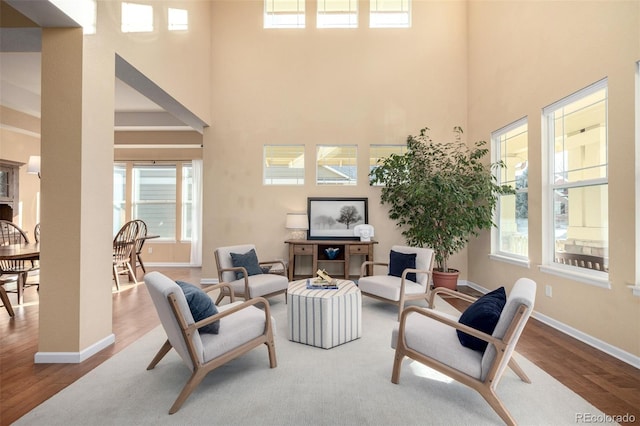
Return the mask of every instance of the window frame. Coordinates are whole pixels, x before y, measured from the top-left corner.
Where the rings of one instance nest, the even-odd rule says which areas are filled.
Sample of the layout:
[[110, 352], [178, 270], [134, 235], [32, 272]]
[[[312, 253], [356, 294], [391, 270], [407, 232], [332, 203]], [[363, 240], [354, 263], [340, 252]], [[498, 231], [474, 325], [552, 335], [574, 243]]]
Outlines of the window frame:
[[[153, 32], [155, 28], [154, 15], [154, 10], [153, 5], [137, 3], [135, 2], [121, 2], [121, 24], [120, 26], [121, 32], [126, 34], [131, 33], [149, 33]], [[140, 16], [127, 16], [127, 9], [129, 9], [129, 13], [136, 8], [140, 11], [145, 10], [150, 12], [150, 16], [151, 22], [144, 22], [146, 23], [136, 22], [136, 17], [139, 22]], [[144, 17], [148, 19], [149, 15]]]
[[[499, 199], [494, 214], [494, 222], [496, 226], [492, 228], [491, 237], [491, 251], [490, 258], [494, 260], [502, 261], [524, 267], [530, 268], [530, 257], [511, 252], [503, 251], [501, 245], [500, 240], [502, 236], [500, 218], [501, 218], [500, 209], [501, 204], [500, 201], [503, 196], [499, 194]], [[524, 133], [527, 133], [527, 159], [524, 161], [529, 161], [529, 128], [528, 117], [524, 117], [491, 133], [492, 154], [492, 162], [497, 162], [504, 159], [501, 150], [502, 136], [521, 127], [525, 127]], [[502, 169], [494, 169], [493, 173], [498, 184], [502, 184]], [[529, 189], [528, 185], [524, 188], [516, 189], [516, 194], [527, 194], [529, 197]], [[529, 243], [529, 233], [527, 229], [527, 246]], [[528, 205], [527, 212], [529, 212]]]
[[[316, 148], [315, 169], [316, 173], [315, 182], [316, 186], [357, 186], [358, 182], [358, 145], [354, 144], [317, 144]], [[321, 181], [319, 175], [320, 167], [327, 167], [327, 165], [321, 166], [319, 163], [320, 159], [319, 156], [321, 148], [338, 148], [342, 149], [348, 147], [354, 149], [354, 156], [352, 160], [354, 169], [355, 168], [352, 179], [348, 177], [346, 180], [327, 181]]]
[[[274, 11], [277, 0], [264, 0], [264, 5], [263, 28], [266, 29], [302, 29], [306, 27], [306, 11], [305, 0], [295, 0], [297, 7], [296, 13], [287, 13]], [[277, 23], [275, 18], [279, 16], [284, 16], [286, 15], [290, 15], [295, 18], [289, 24]]]
[[[306, 170], [305, 165], [305, 144], [263, 144], [263, 171], [262, 182], [263, 186], [303, 186], [305, 183], [305, 174]], [[273, 182], [276, 178], [268, 176], [269, 165], [268, 167], [269, 159], [274, 158], [273, 156], [269, 156], [267, 152], [269, 148], [277, 148], [280, 147], [291, 147], [293, 152], [296, 147], [298, 154], [297, 161], [303, 163], [302, 164], [301, 171], [297, 176], [293, 176], [290, 178], [285, 178], [279, 179], [283, 182]], [[296, 169], [299, 167], [288, 167], [291, 169]], [[285, 182], [289, 180], [292, 182]], [[295, 159], [291, 161], [296, 161]]]
[[[543, 217], [542, 226], [542, 263], [539, 268], [543, 272], [602, 288], [611, 289], [608, 272], [561, 264], [555, 262], [555, 230], [554, 195], [557, 189], [568, 188], [582, 188], [606, 185], [608, 190], [608, 135], [609, 131], [608, 116], [608, 79], [604, 78], [544, 108], [541, 115], [542, 133], [542, 163], [543, 167], [542, 198]], [[563, 184], [555, 184], [555, 142], [553, 118], [553, 113], [558, 110], [581, 100], [601, 90], [605, 91], [605, 103], [606, 151], [605, 178], [586, 179]], [[609, 238], [607, 234], [607, 248], [609, 243]]]
[[[359, 15], [358, 0], [317, 0], [316, 23], [316, 28], [329, 29], [349, 29], [358, 28], [359, 22]], [[349, 8], [348, 10], [336, 11], [326, 11], [326, 3], [333, 1], [348, 2]], [[347, 23], [342, 23], [333, 20], [342, 16], [346, 17]]]
[[412, 13], [411, 15], [412, 7], [411, 0], [401, 0], [402, 2], [406, 1], [407, 5], [406, 12], [401, 8], [400, 10], [387, 12], [387, 14], [407, 15], [406, 24], [380, 24], [378, 19], [375, 18], [375, 15], [381, 14], [378, 8], [374, 4], [379, 0], [369, 0], [369, 28], [411, 28], [412, 24]]

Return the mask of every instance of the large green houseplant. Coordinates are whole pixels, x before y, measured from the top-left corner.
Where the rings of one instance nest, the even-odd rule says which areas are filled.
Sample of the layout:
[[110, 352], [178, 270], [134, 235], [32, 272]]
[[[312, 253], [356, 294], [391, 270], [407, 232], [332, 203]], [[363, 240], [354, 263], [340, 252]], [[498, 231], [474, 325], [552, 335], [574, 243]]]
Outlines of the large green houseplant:
[[[479, 231], [493, 227], [493, 214], [499, 195], [514, 193], [512, 187], [499, 185], [493, 173], [493, 169], [505, 167], [502, 162], [489, 163], [483, 159], [489, 152], [485, 141], [475, 142], [471, 148], [462, 141], [462, 127], [454, 127], [454, 142], [434, 142], [428, 134], [429, 128], [422, 128], [418, 136], [409, 136], [407, 142], [408, 151], [403, 155], [394, 154], [379, 161], [377, 166], [370, 173], [370, 184], [382, 184], [381, 203], [389, 206], [389, 217], [395, 220], [408, 244], [412, 246], [432, 248], [435, 253], [434, 284], [456, 288], [458, 270], [448, 268], [449, 257], [465, 247], [471, 236], [477, 236]], [[454, 274], [450, 279], [453, 284], [440, 284], [438, 272]]]

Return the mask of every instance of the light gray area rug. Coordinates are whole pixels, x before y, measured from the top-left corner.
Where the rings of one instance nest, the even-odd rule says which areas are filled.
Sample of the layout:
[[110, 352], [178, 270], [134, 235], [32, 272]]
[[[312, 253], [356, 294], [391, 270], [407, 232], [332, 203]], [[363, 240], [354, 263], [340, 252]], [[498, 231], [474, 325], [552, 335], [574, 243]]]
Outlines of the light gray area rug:
[[[163, 328], [158, 327], [98, 367], [21, 418], [16, 425], [483, 425], [502, 424], [501, 420], [478, 393], [408, 359], [404, 361], [399, 386], [390, 382], [394, 351], [390, 348], [391, 332], [396, 322], [397, 311], [394, 306], [363, 297], [363, 336], [359, 339], [328, 350], [291, 342], [287, 338], [286, 304], [281, 296], [271, 299], [272, 314], [276, 320], [276, 335], [277, 368], [269, 369], [266, 347], [261, 347], [210, 373], [174, 416], [166, 414], [191, 373], [173, 350], [152, 371], [145, 368], [165, 340]], [[498, 394], [520, 425], [575, 425], [580, 416], [600, 416], [604, 414], [520, 355], [515, 356], [532, 381], [532, 385], [524, 383], [511, 370], [507, 371], [498, 387]], [[438, 299], [437, 308], [448, 311], [454, 310], [445, 302]]]

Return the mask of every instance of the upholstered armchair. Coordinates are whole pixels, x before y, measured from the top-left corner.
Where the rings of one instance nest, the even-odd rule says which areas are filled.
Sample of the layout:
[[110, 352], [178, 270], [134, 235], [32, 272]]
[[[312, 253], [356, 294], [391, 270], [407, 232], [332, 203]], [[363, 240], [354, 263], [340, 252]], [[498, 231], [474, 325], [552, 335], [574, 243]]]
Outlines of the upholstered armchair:
[[507, 297], [503, 287], [476, 300], [471, 297], [446, 288], [436, 288], [429, 295], [431, 307], [436, 294], [441, 294], [474, 302], [462, 315], [456, 316], [447, 314], [440, 311], [413, 306], [406, 308], [402, 313], [400, 321], [392, 333], [392, 347], [396, 350], [391, 379], [392, 383], [399, 384], [403, 357], [409, 357], [478, 391], [505, 423], [515, 426], [516, 422], [498, 397], [495, 390], [508, 365], [526, 384], [531, 381], [512, 357], [514, 350], [533, 308], [536, 291], [536, 282], [526, 278], [520, 278]]
[[[366, 261], [361, 266], [361, 274], [357, 284], [363, 295], [397, 305], [399, 308], [398, 319], [403, 309], [406, 301], [411, 300], [426, 299], [429, 290], [433, 263], [434, 253], [432, 249], [394, 245], [391, 249], [389, 263], [382, 262]], [[373, 268], [373, 275], [366, 275]]]
[[[213, 307], [213, 302], [208, 295], [198, 289], [194, 292], [183, 290], [181, 286], [161, 273], [154, 271], [145, 275], [144, 280], [167, 336], [167, 340], [150, 363], [146, 370], [152, 370], [173, 347], [192, 373], [190, 377], [170, 409], [169, 414], [175, 413], [208, 373], [226, 363], [264, 344], [267, 348], [270, 367], [274, 369], [277, 365], [271, 314], [268, 300], [259, 297], [245, 302], [235, 302], [233, 292], [226, 283], [207, 286], [206, 293], [227, 287], [232, 303], [217, 307], [212, 312], [217, 312], [196, 322], [193, 315], [201, 316], [204, 301], [195, 299], [206, 298]], [[217, 323], [214, 331], [203, 329]], [[185, 294], [190, 294], [189, 303]]]
[[[233, 289], [235, 295], [247, 300], [256, 297], [263, 297], [268, 298], [285, 292], [285, 301], [288, 282], [286, 266], [282, 260], [259, 261], [254, 244], [245, 244], [218, 248], [214, 251], [219, 281], [229, 283]], [[230, 294], [225, 287], [220, 293], [217, 303]]]

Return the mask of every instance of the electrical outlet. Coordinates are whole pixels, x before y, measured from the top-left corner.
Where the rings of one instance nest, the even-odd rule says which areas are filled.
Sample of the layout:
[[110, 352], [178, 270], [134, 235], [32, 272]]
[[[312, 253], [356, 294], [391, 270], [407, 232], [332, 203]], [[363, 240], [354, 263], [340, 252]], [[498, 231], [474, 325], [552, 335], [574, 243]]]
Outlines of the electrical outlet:
[[545, 295], [548, 297], [552, 297], [552, 286], [550, 285], [546, 285], [545, 288]]
[[153, 248], [151, 247], [148, 248], [148, 253], [151, 254], [153, 253]]

